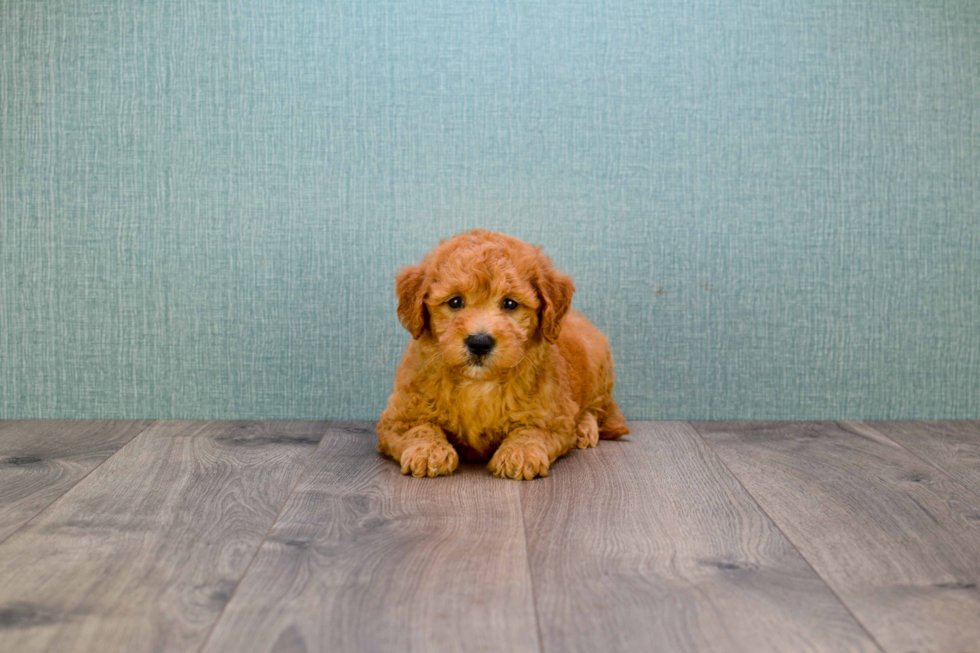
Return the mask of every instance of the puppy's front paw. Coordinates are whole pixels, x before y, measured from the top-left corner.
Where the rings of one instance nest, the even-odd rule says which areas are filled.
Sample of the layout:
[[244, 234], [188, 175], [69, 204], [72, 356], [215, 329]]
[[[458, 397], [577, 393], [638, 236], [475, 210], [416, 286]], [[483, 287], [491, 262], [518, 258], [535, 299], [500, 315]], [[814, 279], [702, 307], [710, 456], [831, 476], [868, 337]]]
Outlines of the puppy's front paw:
[[451, 474], [458, 466], [458, 455], [454, 448], [447, 442], [425, 442], [408, 447], [403, 452], [400, 460], [402, 474], [411, 474], [415, 477], [432, 477]]
[[519, 480], [530, 480], [537, 476], [547, 476], [550, 463], [549, 458], [543, 447], [532, 443], [516, 444], [511, 444], [504, 442], [492, 457], [489, 463], [488, 467], [494, 476]]

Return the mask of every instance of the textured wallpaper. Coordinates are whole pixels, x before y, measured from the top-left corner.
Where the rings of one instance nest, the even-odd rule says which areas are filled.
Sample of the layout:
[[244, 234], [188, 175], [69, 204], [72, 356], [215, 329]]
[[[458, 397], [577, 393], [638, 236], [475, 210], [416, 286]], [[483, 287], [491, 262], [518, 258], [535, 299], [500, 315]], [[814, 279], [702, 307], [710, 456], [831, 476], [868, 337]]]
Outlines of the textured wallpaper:
[[534, 2], [391, 1], [0, 0], [0, 417], [375, 418], [384, 406], [407, 334], [396, 321], [393, 276], [400, 266], [416, 261], [441, 238], [480, 225], [542, 245], [579, 286], [574, 304], [608, 334], [618, 364], [617, 396], [628, 419], [980, 418], [980, 3], [969, 1], [624, 2], [581, 0]]

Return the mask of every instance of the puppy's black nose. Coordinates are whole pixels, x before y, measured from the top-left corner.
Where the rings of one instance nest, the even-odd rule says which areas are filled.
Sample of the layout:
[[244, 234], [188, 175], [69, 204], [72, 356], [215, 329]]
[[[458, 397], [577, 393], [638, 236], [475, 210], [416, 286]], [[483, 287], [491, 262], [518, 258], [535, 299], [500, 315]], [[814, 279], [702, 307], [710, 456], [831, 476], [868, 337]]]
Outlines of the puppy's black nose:
[[466, 346], [472, 354], [479, 356], [485, 355], [491, 351], [495, 344], [494, 338], [488, 334], [484, 333], [479, 333], [468, 336], [464, 341]]

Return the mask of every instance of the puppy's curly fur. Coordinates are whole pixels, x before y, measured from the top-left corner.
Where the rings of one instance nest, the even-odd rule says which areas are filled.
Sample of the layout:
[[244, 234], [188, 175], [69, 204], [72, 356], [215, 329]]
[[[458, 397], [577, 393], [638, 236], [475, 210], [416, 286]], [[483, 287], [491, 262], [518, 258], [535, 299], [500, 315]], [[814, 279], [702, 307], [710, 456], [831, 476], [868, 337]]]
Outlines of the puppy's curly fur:
[[493, 475], [523, 480], [547, 475], [550, 465], [572, 447], [594, 447], [600, 438], [615, 438], [630, 432], [613, 397], [613, 362], [607, 339], [579, 313], [570, 309], [574, 285], [570, 277], [557, 271], [542, 250], [507, 235], [476, 229], [442, 242], [418, 264], [404, 269], [397, 276], [398, 317], [413, 337], [398, 368], [393, 392], [378, 424], [379, 450], [400, 462], [402, 472], [419, 477], [449, 474], [457, 468], [459, 457], [488, 460]]

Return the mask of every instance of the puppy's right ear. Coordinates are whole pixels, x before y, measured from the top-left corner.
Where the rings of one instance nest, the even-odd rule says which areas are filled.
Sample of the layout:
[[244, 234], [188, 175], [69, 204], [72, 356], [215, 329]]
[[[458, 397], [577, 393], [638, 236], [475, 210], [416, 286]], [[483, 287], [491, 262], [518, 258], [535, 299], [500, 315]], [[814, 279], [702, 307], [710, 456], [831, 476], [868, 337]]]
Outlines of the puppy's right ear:
[[428, 312], [424, 303], [425, 291], [425, 268], [421, 265], [415, 265], [403, 269], [396, 277], [396, 291], [398, 298], [398, 304], [397, 313], [401, 323], [414, 339], [418, 339], [428, 326]]

